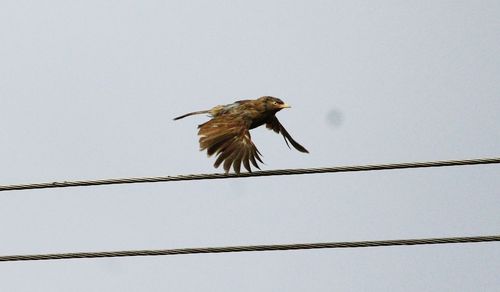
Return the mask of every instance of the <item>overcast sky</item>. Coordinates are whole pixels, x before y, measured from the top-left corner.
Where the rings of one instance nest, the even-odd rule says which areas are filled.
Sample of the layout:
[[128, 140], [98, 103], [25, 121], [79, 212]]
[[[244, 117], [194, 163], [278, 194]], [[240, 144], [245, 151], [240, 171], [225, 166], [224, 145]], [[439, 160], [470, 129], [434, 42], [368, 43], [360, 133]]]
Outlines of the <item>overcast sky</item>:
[[[1, 0], [0, 13], [0, 184], [220, 172], [199, 148], [196, 126], [208, 119], [202, 115], [173, 122], [175, 115], [269, 94], [281, 98], [292, 106], [277, 115], [293, 137], [311, 151], [307, 155], [286, 147], [282, 137], [261, 127], [252, 131], [252, 137], [264, 158], [263, 170], [273, 169], [491, 157], [500, 157], [500, 1], [47, 1]], [[0, 255], [169, 248], [486, 235], [500, 234], [500, 165], [331, 174], [18, 191], [0, 193]], [[0, 263], [0, 291], [499, 291], [500, 246], [497, 242], [453, 245], [170, 256]]]

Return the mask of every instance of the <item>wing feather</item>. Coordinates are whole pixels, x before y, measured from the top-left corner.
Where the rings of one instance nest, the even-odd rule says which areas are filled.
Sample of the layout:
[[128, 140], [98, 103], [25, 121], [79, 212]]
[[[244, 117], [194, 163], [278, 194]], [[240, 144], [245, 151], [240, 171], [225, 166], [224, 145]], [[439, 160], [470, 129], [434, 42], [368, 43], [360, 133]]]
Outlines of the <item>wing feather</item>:
[[250, 124], [242, 118], [236, 115], [230, 115], [228, 114], [215, 117], [207, 122], [200, 125], [198, 134], [200, 137], [199, 142], [201, 151], [206, 150], [209, 156], [216, 155], [216, 160], [214, 165], [217, 169], [221, 164], [227, 174], [232, 166], [235, 172], [239, 174], [241, 170], [241, 163], [251, 173], [250, 161], [256, 168], [260, 169], [257, 160], [263, 163], [258, 150], [252, 141], [249, 130]]
[[242, 162], [245, 168], [248, 172], [251, 172], [251, 169], [249, 161], [249, 155], [250, 157], [248, 149], [245, 149], [244, 153], [242, 157]]
[[291, 143], [294, 148], [301, 152], [308, 153], [310, 152], [304, 147], [294, 140], [291, 136], [281, 124], [275, 115], [274, 117], [270, 118], [266, 124], [266, 128], [270, 129], [279, 134], [281, 133], [282, 134], [287, 145], [290, 149], [289, 142]]

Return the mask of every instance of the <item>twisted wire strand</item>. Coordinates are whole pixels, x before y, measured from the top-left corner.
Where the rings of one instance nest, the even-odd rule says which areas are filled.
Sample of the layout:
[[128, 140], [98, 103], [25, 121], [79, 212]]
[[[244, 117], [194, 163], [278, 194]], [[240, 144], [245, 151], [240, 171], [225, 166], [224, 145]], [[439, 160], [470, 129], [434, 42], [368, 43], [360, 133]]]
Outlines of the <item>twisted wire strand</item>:
[[488, 242], [500, 241], [500, 235], [494, 235], [492, 236], [456, 237], [416, 239], [391, 240], [373, 241], [337, 242], [313, 243], [293, 244], [262, 245], [240, 246], [214, 247], [149, 250], [114, 251], [106, 252], [86, 252], [68, 253], [46, 254], [24, 255], [14, 255], [0, 256], [0, 262], [24, 261], [45, 260], [71, 259], [94, 258], [126, 257], [141, 256], [179, 255], [194, 254], [221, 253], [242, 252], [271, 251], [298, 250], [344, 248], [379, 247], [388, 246], [407, 246], [420, 245], [443, 244], [469, 243]]
[[144, 183], [181, 181], [217, 179], [240, 178], [268, 176], [313, 174], [347, 172], [385, 170], [418, 168], [456, 166], [488, 164], [495, 164], [500, 163], [500, 157], [494, 158], [483, 158], [477, 159], [455, 160], [399, 163], [350, 166], [325, 167], [321, 168], [310, 168], [288, 169], [260, 171], [236, 174], [232, 173], [226, 174], [222, 173], [202, 174], [195, 174], [171, 176], [145, 177], [126, 178], [91, 180], [57, 182], [22, 184], [0, 186], [0, 191], [26, 190], [31, 189], [55, 188], [70, 187], [91, 186], [121, 184]]

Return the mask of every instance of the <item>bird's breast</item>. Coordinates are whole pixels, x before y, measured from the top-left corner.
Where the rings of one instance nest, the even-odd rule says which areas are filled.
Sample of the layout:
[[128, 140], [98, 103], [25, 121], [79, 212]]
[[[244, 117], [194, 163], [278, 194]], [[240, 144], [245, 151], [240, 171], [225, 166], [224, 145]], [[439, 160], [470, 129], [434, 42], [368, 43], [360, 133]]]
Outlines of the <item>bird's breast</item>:
[[250, 128], [251, 129], [258, 127], [268, 122], [269, 118], [273, 115], [272, 114], [270, 115], [266, 113], [260, 113], [262, 114], [253, 116]]
[[264, 124], [266, 122], [264, 121], [258, 120], [260, 121], [253, 121], [250, 127], [250, 129], [253, 129], [258, 127]]

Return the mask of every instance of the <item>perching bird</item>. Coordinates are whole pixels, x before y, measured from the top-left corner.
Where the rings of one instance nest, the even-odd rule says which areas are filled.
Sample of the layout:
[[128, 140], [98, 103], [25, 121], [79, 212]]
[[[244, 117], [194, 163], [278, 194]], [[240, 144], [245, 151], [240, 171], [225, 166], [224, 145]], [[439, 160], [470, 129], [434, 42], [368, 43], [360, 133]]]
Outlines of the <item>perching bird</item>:
[[213, 167], [217, 168], [222, 164], [226, 173], [228, 173], [232, 165], [235, 172], [239, 175], [242, 162], [246, 170], [251, 172], [250, 161], [256, 168], [260, 169], [256, 160], [263, 163], [260, 156], [261, 154], [252, 141], [249, 130], [265, 124], [267, 128], [282, 134], [288, 147], [290, 142], [298, 151], [308, 153], [306, 149], [292, 138], [276, 117], [275, 114], [282, 109], [291, 107], [278, 98], [268, 96], [264, 96], [254, 100], [245, 100], [237, 101], [231, 104], [214, 106], [212, 109], [193, 112], [174, 118], [176, 120], [189, 116], [199, 114], [208, 114], [212, 119], [198, 126], [199, 130], [198, 135], [199, 135], [200, 151], [207, 150], [208, 156], [216, 155], [216, 160]]

